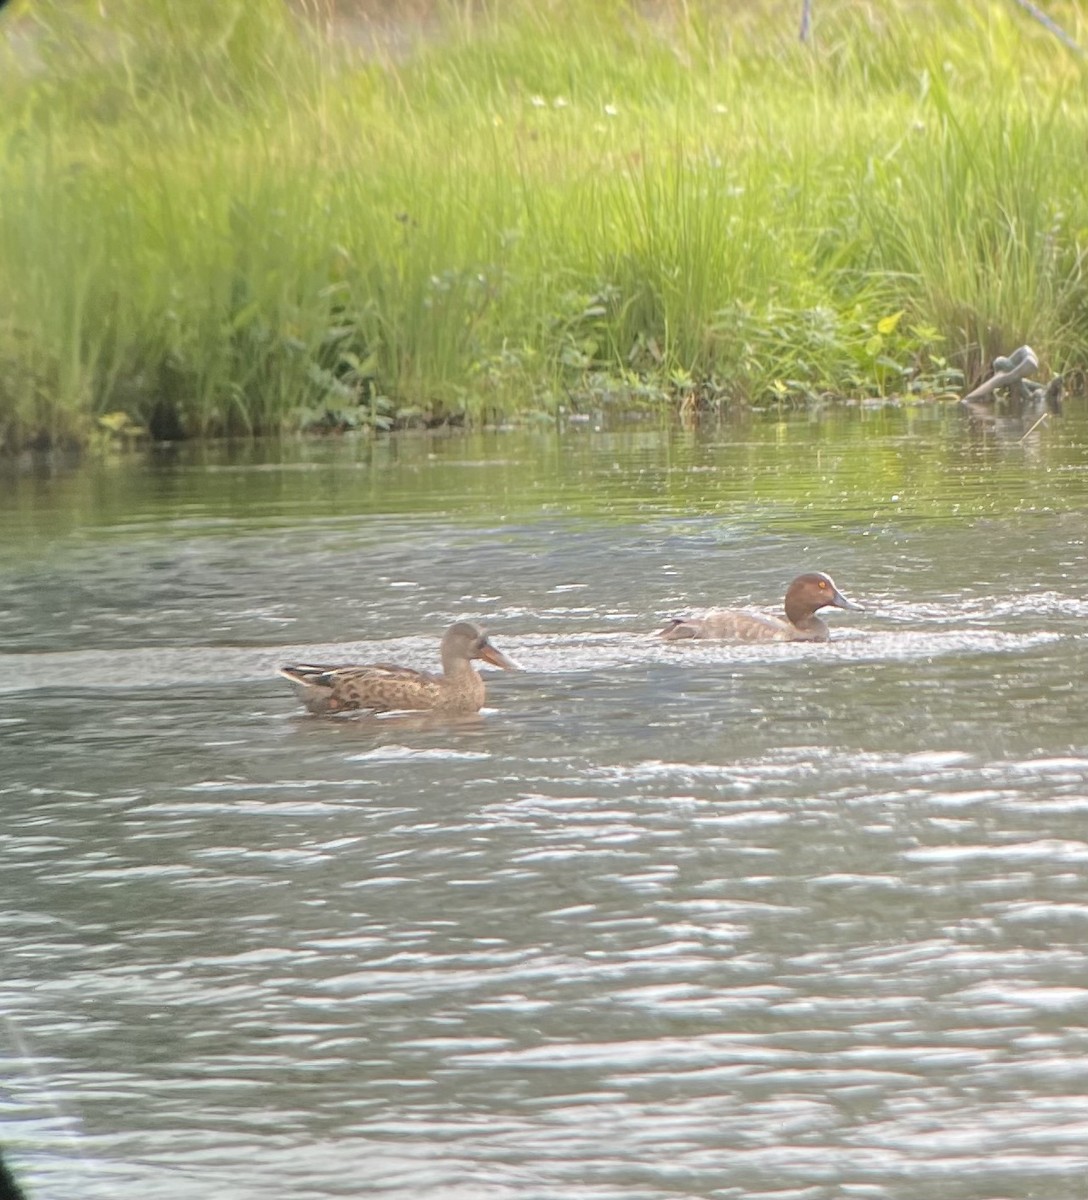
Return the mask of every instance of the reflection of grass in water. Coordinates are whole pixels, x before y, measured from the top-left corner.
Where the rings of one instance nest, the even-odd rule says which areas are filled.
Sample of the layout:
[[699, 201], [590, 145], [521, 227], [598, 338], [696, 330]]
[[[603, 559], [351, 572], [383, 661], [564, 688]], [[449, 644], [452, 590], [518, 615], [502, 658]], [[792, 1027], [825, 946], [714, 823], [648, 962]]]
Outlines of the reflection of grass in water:
[[[1081, 513], [1088, 504], [1088, 471], [1084, 471], [1085, 415], [1078, 405], [1028, 453], [972, 429], [961, 412], [932, 406], [872, 413], [843, 408], [826, 411], [817, 421], [799, 413], [787, 422], [754, 414], [721, 423], [706, 421], [699, 432], [626, 423], [608, 432], [533, 430], [402, 433], [392, 437], [193, 443], [149, 460], [144, 454], [97, 457], [78, 469], [53, 471], [48, 477], [10, 469], [2, 474], [2, 539], [17, 559], [73, 553], [72, 537], [91, 547], [269, 535], [269, 553], [289, 562], [292, 548], [305, 555], [312, 528], [364, 561], [383, 545], [422, 542], [456, 555], [455, 531], [499, 543], [540, 522], [553, 549], [586, 517], [596, 525], [652, 525], [654, 538], [817, 531], [832, 536], [881, 525], [905, 527], [938, 519], [958, 524], [1041, 513]], [[221, 564], [223, 585], [229, 586], [233, 563], [228, 553]], [[163, 579], [167, 591], [177, 582], [168, 570]], [[282, 540], [293, 529], [298, 543]]]
[[652, 21], [600, 0], [515, 3], [473, 18], [447, 11], [445, 32], [405, 59], [350, 60], [341, 46], [302, 36], [279, 0], [195, 0], [181, 7], [117, 0], [103, 23], [96, 6], [59, 0], [34, 6], [35, 34], [0, 69], [0, 183], [0, 427], [7, 445], [38, 435], [85, 439], [100, 414], [99, 436], [266, 431], [297, 425], [376, 427], [421, 416], [553, 410], [572, 395], [625, 405], [691, 395], [789, 401], [830, 393], [889, 394], [914, 386], [937, 391], [990, 355], [1029, 340], [1060, 367], [1083, 359], [1085, 294], [1079, 259], [1088, 210], [1072, 146], [1083, 139], [1087, 112], [1080, 64], [1011, 6], [919, 0], [878, 14], [841, 0], [820, 3], [814, 51], [796, 45], [792, 11], [771, 3], [664, 10]]

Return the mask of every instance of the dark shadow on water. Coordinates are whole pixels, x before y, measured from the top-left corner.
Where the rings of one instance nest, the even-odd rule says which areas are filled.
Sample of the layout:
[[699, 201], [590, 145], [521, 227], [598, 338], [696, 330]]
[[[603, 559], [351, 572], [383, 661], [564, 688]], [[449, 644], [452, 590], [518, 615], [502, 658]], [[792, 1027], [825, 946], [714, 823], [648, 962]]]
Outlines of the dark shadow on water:
[[487, 713], [448, 715], [423, 712], [405, 712], [378, 716], [364, 713], [350, 713], [325, 716], [298, 715], [291, 720], [291, 725], [302, 734], [335, 728], [339, 737], [381, 742], [407, 734], [438, 732], [455, 732], [461, 734], [481, 731], [486, 727]]

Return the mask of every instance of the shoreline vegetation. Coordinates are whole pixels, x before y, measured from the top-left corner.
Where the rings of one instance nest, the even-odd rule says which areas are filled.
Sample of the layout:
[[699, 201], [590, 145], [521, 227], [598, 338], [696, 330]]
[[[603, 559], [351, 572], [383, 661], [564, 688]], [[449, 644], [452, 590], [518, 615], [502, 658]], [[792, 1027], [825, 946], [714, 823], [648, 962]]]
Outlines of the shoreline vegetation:
[[[991, 357], [1030, 342], [1050, 375], [1088, 366], [1088, 198], [1082, 152], [1088, 138], [1088, 64], [1009, 0], [815, 0], [811, 42], [799, 43], [800, 0], [634, 3], [611, 0], [486, 0], [384, 7], [275, 0], [99, 0], [40, 0], [8, 6], [0, 20], [0, 451], [110, 439], [209, 437], [548, 418], [569, 410], [804, 405], [823, 398], [949, 398], [978, 381]], [[1047, 10], [1085, 48], [1088, 21], [1076, 3], [1055, 1]]]

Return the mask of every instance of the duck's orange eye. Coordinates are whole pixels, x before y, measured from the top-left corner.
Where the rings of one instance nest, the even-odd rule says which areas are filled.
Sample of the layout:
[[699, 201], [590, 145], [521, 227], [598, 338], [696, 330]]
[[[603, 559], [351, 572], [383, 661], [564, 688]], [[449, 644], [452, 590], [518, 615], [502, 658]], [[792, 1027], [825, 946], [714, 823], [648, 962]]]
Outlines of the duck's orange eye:
[[820, 581], [819, 586], [821, 589], [826, 590], [828, 586], [826, 581]]

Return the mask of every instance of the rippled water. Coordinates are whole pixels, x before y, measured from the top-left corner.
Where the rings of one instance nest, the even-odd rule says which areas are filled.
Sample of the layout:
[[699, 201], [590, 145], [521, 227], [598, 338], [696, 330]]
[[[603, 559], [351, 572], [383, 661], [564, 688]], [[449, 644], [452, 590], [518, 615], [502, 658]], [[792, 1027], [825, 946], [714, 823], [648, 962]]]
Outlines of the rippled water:
[[[969, 425], [959, 413], [866, 413], [674, 431], [649, 426], [194, 451], [72, 468], [9, 467], [0, 490], [0, 769], [4, 1146], [34, 1199], [383, 1196], [440, 1200], [735, 1198], [748, 1200], [1084, 1198], [1088, 1173], [1088, 670], [1084, 546], [1088, 505], [1088, 422], [1076, 411], [1037, 430]], [[321, 721], [305, 717], [274, 666], [293, 657], [378, 658], [432, 667], [443, 626], [461, 616], [482, 620], [525, 672], [489, 675], [489, 708], [478, 718]], [[802, 568], [826, 569], [865, 612], [832, 612], [829, 645], [666, 644], [647, 636], [663, 617], [720, 602], [776, 607], [787, 580]]]

